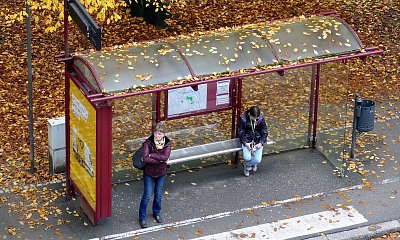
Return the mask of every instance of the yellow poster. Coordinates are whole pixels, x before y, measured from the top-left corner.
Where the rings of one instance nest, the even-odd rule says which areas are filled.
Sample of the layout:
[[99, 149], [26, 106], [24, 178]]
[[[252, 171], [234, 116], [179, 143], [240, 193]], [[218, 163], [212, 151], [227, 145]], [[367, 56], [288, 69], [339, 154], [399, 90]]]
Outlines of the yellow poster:
[[85, 97], [71, 79], [70, 81], [70, 100], [69, 104], [70, 110], [70, 177], [77, 186], [93, 210], [96, 210], [96, 110]]

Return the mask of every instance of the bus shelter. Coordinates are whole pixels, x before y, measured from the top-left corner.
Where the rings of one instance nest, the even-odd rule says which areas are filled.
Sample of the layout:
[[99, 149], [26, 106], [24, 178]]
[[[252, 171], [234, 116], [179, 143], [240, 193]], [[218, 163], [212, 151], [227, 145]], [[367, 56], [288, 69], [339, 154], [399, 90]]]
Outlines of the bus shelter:
[[[152, 124], [161, 121], [168, 121], [176, 134], [174, 139], [176, 149], [212, 143], [236, 138], [239, 118], [244, 108], [253, 104], [258, 104], [265, 113], [270, 136], [274, 139], [275, 146], [265, 148], [267, 153], [307, 147], [318, 149], [339, 172], [343, 166], [348, 102], [349, 61], [353, 59], [365, 60], [367, 56], [383, 52], [377, 47], [365, 47], [350, 26], [334, 13], [318, 15], [223, 29], [217, 31], [113, 47], [102, 51], [75, 54], [57, 59], [66, 63], [65, 79], [66, 125], [66, 174], [68, 195], [79, 193], [82, 198], [81, 207], [95, 226], [100, 220], [111, 216], [113, 175], [117, 175], [116, 168], [131, 164], [130, 153], [125, 146], [139, 144], [149, 135]], [[203, 134], [203, 141], [192, 140]], [[203, 122], [201, 126], [195, 126], [197, 122]], [[237, 157], [232, 163], [238, 163]]]

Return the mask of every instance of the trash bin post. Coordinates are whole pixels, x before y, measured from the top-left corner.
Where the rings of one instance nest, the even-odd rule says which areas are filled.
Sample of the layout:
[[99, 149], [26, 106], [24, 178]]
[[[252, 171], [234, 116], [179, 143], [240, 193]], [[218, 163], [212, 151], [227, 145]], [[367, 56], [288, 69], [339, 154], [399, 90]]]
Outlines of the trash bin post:
[[355, 146], [356, 140], [356, 133], [357, 121], [358, 119], [361, 115], [361, 105], [362, 101], [359, 93], [357, 93], [355, 94], [354, 103], [354, 116], [353, 120], [352, 137], [351, 150], [350, 154], [350, 158], [351, 160], [355, 160], [354, 157]]

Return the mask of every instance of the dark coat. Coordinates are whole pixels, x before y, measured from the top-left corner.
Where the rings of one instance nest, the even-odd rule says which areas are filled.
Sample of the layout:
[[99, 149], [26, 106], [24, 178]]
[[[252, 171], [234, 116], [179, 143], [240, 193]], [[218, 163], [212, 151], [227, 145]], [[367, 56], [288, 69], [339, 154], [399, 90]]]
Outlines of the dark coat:
[[172, 141], [165, 137], [165, 144], [163, 149], [157, 150], [154, 141], [154, 135], [151, 135], [143, 144], [143, 156], [142, 161], [147, 164], [144, 170], [144, 173], [154, 178], [159, 178], [157, 177], [163, 176], [167, 174], [167, 160], [169, 159], [172, 147]]
[[254, 131], [253, 133], [250, 117], [247, 110], [240, 118], [239, 126], [238, 131], [239, 138], [242, 144], [244, 145], [247, 143], [254, 141], [256, 145], [257, 144], [260, 143], [265, 146], [267, 140], [268, 132], [267, 126], [264, 118], [261, 114], [260, 116], [256, 122]]

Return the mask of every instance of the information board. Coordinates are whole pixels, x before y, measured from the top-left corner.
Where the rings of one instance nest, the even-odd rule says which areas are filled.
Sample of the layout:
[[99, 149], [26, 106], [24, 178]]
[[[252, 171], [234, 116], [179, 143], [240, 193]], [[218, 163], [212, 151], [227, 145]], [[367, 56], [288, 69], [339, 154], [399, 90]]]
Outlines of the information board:
[[196, 91], [189, 87], [174, 89], [168, 91], [168, 116], [172, 116], [177, 115], [183, 113], [196, 111], [203, 110], [207, 108], [207, 84], [202, 84], [198, 86], [198, 90]]
[[168, 101], [167, 105], [168, 109], [168, 117], [171, 117], [209, 110], [222, 108], [230, 106], [231, 98], [231, 80], [225, 80], [218, 82], [214, 83], [202, 84], [198, 85], [198, 89], [196, 91], [191, 87], [186, 87], [168, 90]]

